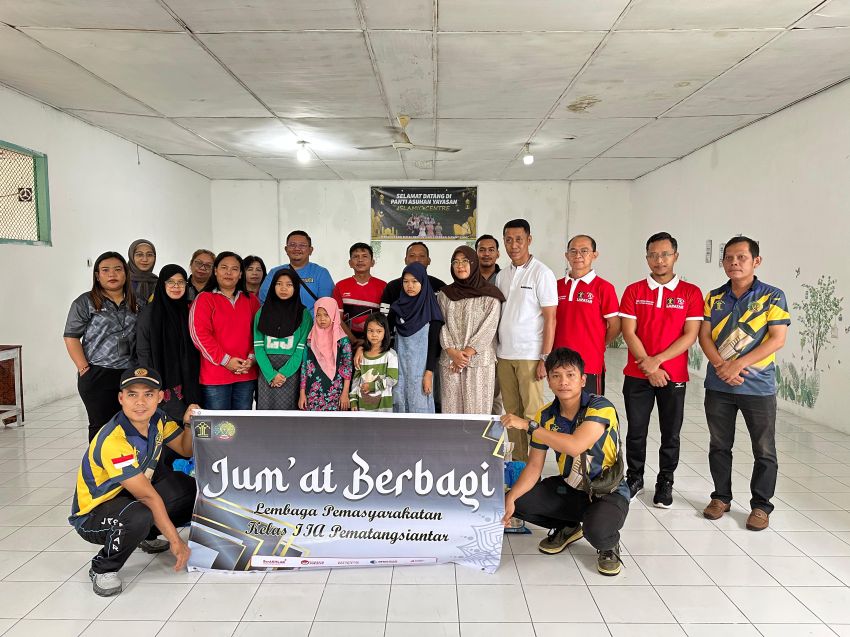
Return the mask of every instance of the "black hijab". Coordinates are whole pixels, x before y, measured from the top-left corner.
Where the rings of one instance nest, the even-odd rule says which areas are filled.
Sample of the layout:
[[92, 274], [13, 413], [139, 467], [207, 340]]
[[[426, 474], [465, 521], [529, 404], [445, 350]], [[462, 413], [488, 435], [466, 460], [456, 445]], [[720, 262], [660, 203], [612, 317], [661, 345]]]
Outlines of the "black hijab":
[[[265, 302], [261, 309], [258, 324], [259, 331], [265, 335], [277, 338], [285, 338], [293, 335], [302, 322], [305, 307], [302, 303], [300, 294], [301, 280], [296, 271], [291, 268], [284, 268], [275, 273], [268, 290]], [[275, 292], [276, 283], [281, 276], [287, 276], [292, 281], [294, 290], [292, 298], [285, 300], [280, 299]]]
[[454, 272], [454, 267], [451, 268], [451, 274], [454, 282], [441, 290], [451, 301], [488, 296], [497, 299], [500, 303], [506, 301], [499, 288], [487, 282], [480, 273], [479, 262], [476, 251], [467, 246], [460, 246], [453, 252], [452, 261], [460, 255], [469, 261], [470, 274], [466, 279], [459, 279]]
[[183, 296], [176, 300], [169, 297], [166, 291], [165, 282], [178, 273], [188, 280], [186, 271], [179, 265], [169, 264], [162, 268], [153, 293], [153, 299], [149, 305], [151, 316], [151, 357], [153, 365], [163, 376], [163, 389], [171, 389], [181, 385], [184, 398], [187, 404], [200, 404], [202, 399], [199, 381], [200, 357], [198, 350], [193, 345], [189, 332], [189, 303], [186, 298], [185, 287]]
[[[433, 321], [445, 322], [435, 297], [425, 267], [418, 262], [414, 262], [404, 268], [402, 275], [402, 288], [400, 298], [390, 306], [396, 317], [396, 329], [399, 334], [406, 337], [415, 334], [425, 325]], [[411, 274], [421, 283], [420, 293], [415, 296], [410, 296], [404, 291], [403, 278], [405, 274]]]

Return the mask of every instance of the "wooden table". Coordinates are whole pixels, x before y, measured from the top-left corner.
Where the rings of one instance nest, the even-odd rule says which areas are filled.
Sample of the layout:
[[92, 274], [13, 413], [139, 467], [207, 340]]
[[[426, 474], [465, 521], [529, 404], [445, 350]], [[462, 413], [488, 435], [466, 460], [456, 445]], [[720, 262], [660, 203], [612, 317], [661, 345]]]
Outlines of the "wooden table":
[[24, 425], [23, 383], [21, 354], [22, 346], [18, 345], [0, 345], [0, 362], [4, 361], [11, 360], [13, 365], [12, 372], [14, 384], [14, 404], [8, 405], [0, 405], [0, 422], [11, 417], [16, 417], [16, 423], [19, 427]]

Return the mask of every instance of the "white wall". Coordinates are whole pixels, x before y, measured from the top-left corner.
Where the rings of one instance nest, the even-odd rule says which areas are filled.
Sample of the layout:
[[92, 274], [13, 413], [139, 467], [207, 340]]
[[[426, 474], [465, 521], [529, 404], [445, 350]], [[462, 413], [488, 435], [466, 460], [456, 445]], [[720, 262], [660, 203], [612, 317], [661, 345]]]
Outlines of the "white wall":
[[[679, 238], [681, 255], [677, 270], [706, 291], [727, 281], [719, 262], [719, 244], [740, 233], [759, 240], [764, 263], [756, 273], [764, 280], [784, 289], [790, 304], [803, 301], [803, 284], [815, 285], [822, 274], [838, 279], [836, 295], [844, 298], [844, 320], [833, 329], [833, 348], [824, 350], [819, 361], [821, 388], [814, 410], [797, 407], [786, 401], [783, 406], [808, 416], [822, 417], [825, 423], [850, 432], [850, 418], [842, 402], [850, 382], [850, 311], [850, 266], [846, 255], [850, 230], [850, 121], [847, 116], [850, 100], [850, 81], [765, 119], [634, 182], [632, 194], [634, 217], [631, 233], [638, 239], [664, 229]], [[794, 363], [799, 370], [806, 355], [800, 345], [800, 311], [791, 308], [792, 322], [786, 347], [778, 355], [779, 362]], [[633, 269], [645, 268], [641, 245], [629, 257]], [[705, 240], [711, 239], [715, 248], [711, 264], [704, 263]]]
[[0, 86], [0, 139], [48, 154], [52, 236], [52, 247], [0, 244], [0, 300], [0, 342], [23, 345], [25, 404], [30, 408], [75, 392], [75, 370], [66, 352], [61, 336], [71, 300], [91, 287], [91, 270], [86, 261], [110, 249], [125, 254], [132, 240], [141, 237], [150, 238], [158, 249], [157, 269], [170, 261], [187, 265], [194, 247], [211, 244], [209, 180], [117, 137]]
[[[357, 241], [370, 241], [370, 185], [394, 185], [390, 182], [342, 181], [282, 181], [279, 185], [279, 200], [274, 199], [275, 183], [259, 181], [213, 181], [212, 196], [215, 250], [232, 249], [244, 255], [250, 252], [260, 254], [271, 265], [286, 261], [282, 245], [289, 231], [302, 228], [311, 235], [315, 249], [312, 260], [329, 268], [335, 280], [349, 276], [351, 272], [347, 265], [349, 245]], [[502, 225], [509, 219], [523, 217], [530, 221], [533, 237], [532, 252], [550, 266], [557, 276], [562, 276], [566, 265], [564, 255], [566, 239], [573, 233], [590, 232], [599, 240], [601, 255], [598, 265], [620, 290], [628, 278], [626, 274], [628, 235], [622, 231], [628, 220], [629, 182], [585, 182], [575, 183], [543, 181], [538, 182], [478, 182], [478, 234], [490, 233], [501, 239]], [[410, 240], [381, 242], [380, 254], [376, 254], [375, 275], [388, 280], [399, 276], [403, 265], [404, 251]], [[429, 240], [432, 261], [431, 273], [445, 280], [450, 280], [448, 264], [453, 250], [461, 242], [448, 240]], [[424, 185], [468, 185], [454, 182], [415, 182]], [[502, 251], [501, 264], [509, 261]]]

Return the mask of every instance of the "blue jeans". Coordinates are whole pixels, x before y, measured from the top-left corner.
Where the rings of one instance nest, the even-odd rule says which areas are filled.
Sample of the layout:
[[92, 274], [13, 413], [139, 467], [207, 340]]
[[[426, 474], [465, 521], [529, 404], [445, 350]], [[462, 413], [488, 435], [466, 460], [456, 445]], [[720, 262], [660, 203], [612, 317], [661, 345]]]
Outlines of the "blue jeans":
[[220, 385], [203, 385], [204, 408], [211, 410], [251, 410], [254, 396], [255, 381], [244, 381]]

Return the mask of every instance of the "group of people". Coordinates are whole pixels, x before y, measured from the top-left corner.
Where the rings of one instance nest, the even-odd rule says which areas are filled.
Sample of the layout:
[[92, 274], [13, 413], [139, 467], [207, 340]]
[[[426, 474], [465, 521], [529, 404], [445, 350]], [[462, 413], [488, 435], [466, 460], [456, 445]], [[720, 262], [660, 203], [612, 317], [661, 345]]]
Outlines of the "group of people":
[[442, 223], [430, 215], [416, 214], [408, 217], [406, 224], [410, 235], [422, 237], [441, 237], [443, 233]]
[[[78, 371], [78, 387], [89, 417], [90, 464], [101, 462], [103, 485], [83, 466], [72, 521], [84, 537], [103, 539], [105, 531], [81, 530], [104, 495], [125, 484], [109, 452], [136, 459], [125, 467], [141, 468], [140, 459], [160, 456], [161, 443], [155, 450], [131, 439], [156, 428], [166, 456], [192, 450], [170, 425], [187, 422], [194, 408], [301, 410], [393, 411], [407, 413], [503, 414], [515, 460], [528, 462], [506, 499], [505, 524], [515, 517], [551, 529], [538, 548], [556, 554], [584, 535], [598, 551], [598, 571], [611, 576], [620, 572], [619, 537], [631, 500], [642, 490], [650, 414], [657, 403], [662, 437], [653, 505], [671, 507], [688, 375], [687, 350], [698, 339], [708, 359], [705, 406], [711, 441], [709, 461], [715, 488], [703, 515], [715, 520], [730, 509], [732, 449], [737, 411], [741, 410], [753, 441], [754, 465], [749, 529], [767, 528], [776, 479], [774, 355], [784, 342], [789, 318], [785, 294], [754, 276], [761, 262], [758, 243], [744, 236], [728, 240], [722, 260], [729, 281], [706, 295], [674, 273], [679, 245], [669, 233], [656, 233], [645, 242], [649, 275], [627, 287], [622, 296], [592, 268], [598, 254], [596, 241], [588, 235], [572, 236], [567, 245], [568, 275], [558, 281], [550, 268], [531, 254], [532, 236], [528, 221], [516, 218], [504, 224], [501, 243], [492, 235], [480, 235], [473, 248], [461, 244], [451, 255], [449, 285], [426, 272], [431, 262], [427, 244], [417, 241], [407, 246], [402, 276], [387, 283], [370, 274], [375, 260], [370, 244], [356, 243], [348, 250], [352, 276], [334, 283], [327, 269], [311, 261], [313, 242], [304, 230], [289, 232], [284, 248], [290, 262], [267, 271], [262, 259], [197, 249], [189, 261], [191, 276], [179, 264], [167, 264], [155, 276], [156, 249], [151, 241], [139, 239], [130, 246], [128, 262], [117, 252], [106, 252], [95, 261], [92, 288], [73, 301], [65, 329], [66, 348]], [[629, 350], [623, 389], [627, 422], [625, 474], [602, 494], [589, 486], [622, 463], [618, 415], [605, 393], [605, 349], [621, 332]], [[102, 556], [93, 561], [94, 590], [115, 590], [95, 577], [116, 564]], [[540, 480], [548, 448], [555, 450], [560, 476]], [[157, 386], [162, 403], [151, 412], [143, 399]], [[128, 414], [125, 386], [133, 389], [140, 408]], [[556, 400], [545, 406], [542, 379], [546, 378]], [[182, 516], [183, 495], [170, 492], [159, 503], [176, 501]], [[118, 452], [104, 443], [122, 434], [128, 431]], [[502, 245], [511, 263], [503, 269], [498, 264]]]

